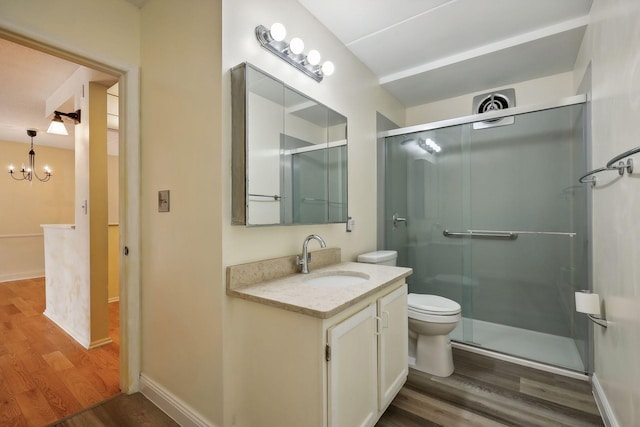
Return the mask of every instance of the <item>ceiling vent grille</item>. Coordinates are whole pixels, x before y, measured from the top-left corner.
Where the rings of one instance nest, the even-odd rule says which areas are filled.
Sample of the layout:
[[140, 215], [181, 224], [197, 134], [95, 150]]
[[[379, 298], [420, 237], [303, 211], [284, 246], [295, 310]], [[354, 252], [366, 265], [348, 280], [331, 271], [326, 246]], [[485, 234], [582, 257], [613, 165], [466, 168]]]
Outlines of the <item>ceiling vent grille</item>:
[[[515, 89], [511, 88], [499, 91], [478, 95], [473, 98], [473, 114], [481, 114], [515, 107]], [[486, 120], [481, 122], [476, 122], [472, 125], [474, 129], [480, 129], [513, 124], [515, 120], [513, 116], [503, 118]]]

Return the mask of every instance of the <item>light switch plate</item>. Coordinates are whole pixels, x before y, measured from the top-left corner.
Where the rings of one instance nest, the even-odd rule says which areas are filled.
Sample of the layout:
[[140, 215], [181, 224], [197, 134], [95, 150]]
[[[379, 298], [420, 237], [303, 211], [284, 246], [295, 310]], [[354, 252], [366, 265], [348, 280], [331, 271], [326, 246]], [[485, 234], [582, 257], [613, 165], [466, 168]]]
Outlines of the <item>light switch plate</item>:
[[168, 190], [162, 190], [158, 192], [158, 212], [169, 212], [170, 210], [170, 191]]

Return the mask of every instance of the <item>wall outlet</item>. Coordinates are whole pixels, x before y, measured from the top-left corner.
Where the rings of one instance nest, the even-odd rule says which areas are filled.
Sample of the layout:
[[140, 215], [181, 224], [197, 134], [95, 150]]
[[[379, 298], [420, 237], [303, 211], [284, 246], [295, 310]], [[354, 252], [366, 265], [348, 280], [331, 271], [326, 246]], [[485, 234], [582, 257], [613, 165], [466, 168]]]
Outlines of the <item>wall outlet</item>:
[[349, 232], [353, 231], [353, 230], [355, 227], [355, 220], [351, 217], [350, 216], [347, 218], [346, 227], [346, 231]]

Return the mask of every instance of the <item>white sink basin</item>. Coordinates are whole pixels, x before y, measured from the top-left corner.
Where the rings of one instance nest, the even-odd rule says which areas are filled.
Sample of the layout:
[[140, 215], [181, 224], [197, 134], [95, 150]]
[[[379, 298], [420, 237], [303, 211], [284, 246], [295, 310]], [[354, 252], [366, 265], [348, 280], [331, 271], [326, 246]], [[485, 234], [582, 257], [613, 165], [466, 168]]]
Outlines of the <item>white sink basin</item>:
[[331, 272], [322, 273], [321, 275], [312, 277], [306, 280], [304, 282], [312, 286], [329, 287], [340, 287], [357, 285], [364, 283], [369, 280], [369, 276], [365, 273], [345, 271], [337, 271]]

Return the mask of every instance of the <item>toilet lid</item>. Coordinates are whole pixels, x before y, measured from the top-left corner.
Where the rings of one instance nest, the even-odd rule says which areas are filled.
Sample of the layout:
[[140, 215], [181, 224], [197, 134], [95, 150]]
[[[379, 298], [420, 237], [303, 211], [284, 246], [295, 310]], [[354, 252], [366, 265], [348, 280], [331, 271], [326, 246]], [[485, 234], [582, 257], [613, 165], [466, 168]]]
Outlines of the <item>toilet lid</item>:
[[434, 295], [420, 294], [412, 294], [414, 293], [408, 295], [408, 306], [409, 310], [419, 312], [430, 314], [447, 315], [458, 314], [461, 310], [461, 306], [456, 302], [446, 298]]

